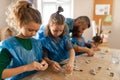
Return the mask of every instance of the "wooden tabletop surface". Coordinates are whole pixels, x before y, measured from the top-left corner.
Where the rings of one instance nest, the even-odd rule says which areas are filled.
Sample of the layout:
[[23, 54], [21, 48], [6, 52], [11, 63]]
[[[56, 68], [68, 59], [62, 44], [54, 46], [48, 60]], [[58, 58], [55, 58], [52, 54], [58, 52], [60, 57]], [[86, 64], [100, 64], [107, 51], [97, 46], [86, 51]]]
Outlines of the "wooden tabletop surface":
[[74, 71], [73, 70], [72, 74], [65, 74], [63, 71], [59, 72], [53, 72], [49, 67], [46, 71], [42, 71], [29, 76], [21, 80], [120, 80], [120, 64], [116, 64], [112, 63], [111, 58], [111, 51], [116, 51], [116, 49], [102, 48], [101, 47], [101, 51], [97, 51], [93, 57], [88, 57], [85, 53], [84, 55], [76, 56], [75, 60], [75, 64]]

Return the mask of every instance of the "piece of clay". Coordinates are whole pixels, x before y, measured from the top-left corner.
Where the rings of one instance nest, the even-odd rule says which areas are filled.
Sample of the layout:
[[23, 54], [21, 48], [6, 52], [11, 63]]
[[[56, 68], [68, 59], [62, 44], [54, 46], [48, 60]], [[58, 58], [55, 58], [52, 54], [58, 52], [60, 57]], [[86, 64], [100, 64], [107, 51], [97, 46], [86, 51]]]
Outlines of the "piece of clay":
[[94, 75], [98, 74], [97, 73], [95, 69], [91, 69], [90, 72], [90, 74]]
[[80, 72], [83, 72], [82, 68], [81, 70], [80, 68]]
[[112, 72], [110, 72], [110, 77], [114, 77], [114, 73]]
[[90, 63], [87, 59], [85, 62], [85, 63], [89, 64]]
[[74, 70], [76, 71], [80, 71], [80, 67], [76, 66], [74, 66]]
[[103, 67], [98, 67], [97, 70], [101, 70], [102, 68]]
[[107, 67], [107, 70], [111, 70], [110, 66], [108, 69]]

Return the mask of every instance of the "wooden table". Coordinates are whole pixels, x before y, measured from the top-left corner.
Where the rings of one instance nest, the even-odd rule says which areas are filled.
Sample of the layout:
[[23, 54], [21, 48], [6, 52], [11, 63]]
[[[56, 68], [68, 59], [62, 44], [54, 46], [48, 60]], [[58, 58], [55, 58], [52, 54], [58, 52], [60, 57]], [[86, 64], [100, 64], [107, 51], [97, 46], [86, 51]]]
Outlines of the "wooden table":
[[57, 72], [59, 73], [51, 71], [51, 69], [47, 69], [46, 71], [42, 71], [35, 74], [29, 76], [21, 80], [120, 80], [120, 64], [116, 64], [112, 63], [111, 58], [111, 51], [116, 51], [116, 49], [101, 48], [101, 51], [97, 51], [93, 57], [88, 57], [85, 53], [84, 55], [76, 56], [75, 63], [75, 68], [72, 74], [65, 74], [62, 72]]

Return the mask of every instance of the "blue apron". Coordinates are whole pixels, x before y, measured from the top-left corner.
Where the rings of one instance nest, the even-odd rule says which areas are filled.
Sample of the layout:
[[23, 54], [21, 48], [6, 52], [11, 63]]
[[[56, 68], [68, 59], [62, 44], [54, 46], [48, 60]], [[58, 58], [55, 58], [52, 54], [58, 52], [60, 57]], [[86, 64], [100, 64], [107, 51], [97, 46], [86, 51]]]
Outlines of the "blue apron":
[[[17, 38], [14, 37], [10, 38], [1, 42], [0, 44], [1, 48], [0, 46], [1, 50], [3, 48], [7, 48], [11, 54], [12, 55], [12, 59], [10, 63], [7, 67], [8, 68], [13, 68], [25, 65], [30, 63], [34, 61], [40, 62], [42, 58], [43, 54], [42, 56], [42, 47], [40, 41], [34, 40], [36, 39], [31, 38], [32, 45], [32, 49], [31, 50], [27, 50], [24, 48], [22, 46], [16, 39]], [[29, 72], [25, 72], [15, 76], [5, 79], [6, 80], [18, 80], [24, 77], [34, 73], [38, 71], [27, 71]]]
[[66, 48], [68, 42], [68, 38], [66, 37], [60, 38], [60, 42], [59, 43], [55, 43], [52, 39], [53, 38], [47, 37], [46, 37], [41, 40], [42, 46], [48, 50], [49, 51], [48, 54], [48, 58], [57, 62], [60, 62], [68, 58], [69, 56], [69, 54]]

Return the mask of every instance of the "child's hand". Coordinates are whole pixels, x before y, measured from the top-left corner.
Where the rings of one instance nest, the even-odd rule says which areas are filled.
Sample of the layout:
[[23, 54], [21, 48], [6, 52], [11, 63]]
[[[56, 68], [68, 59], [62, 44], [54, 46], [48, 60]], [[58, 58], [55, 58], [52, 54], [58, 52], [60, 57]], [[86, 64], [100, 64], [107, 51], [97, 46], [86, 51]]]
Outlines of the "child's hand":
[[[47, 63], [42, 61], [42, 63], [37, 62], [33, 62], [29, 64], [24, 66], [26, 71], [41, 70], [45, 70], [48, 66], [48, 64]], [[43, 66], [44, 63], [45, 66]]]
[[94, 51], [92, 49], [88, 49], [88, 56], [94, 56]]
[[51, 64], [50, 64], [53, 70], [53, 71], [58, 72], [62, 69], [60, 65], [58, 65], [60, 64], [54, 61], [51, 61]]
[[43, 59], [41, 63], [42, 67], [41, 70], [46, 70], [48, 66], [47, 62], [44, 60]]
[[66, 66], [65, 68], [67, 72], [67, 73], [71, 73], [72, 72], [74, 67], [74, 63], [70, 63], [70, 61]]
[[96, 45], [92, 43], [92, 45], [91, 43], [92, 48], [96, 48]]
[[98, 47], [94, 48], [91, 48], [95, 51], [100, 51], [100, 48]]
[[93, 51], [100, 51], [100, 48], [99, 48], [97, 43], [96, 45], [92, 43], [92, 47]]

